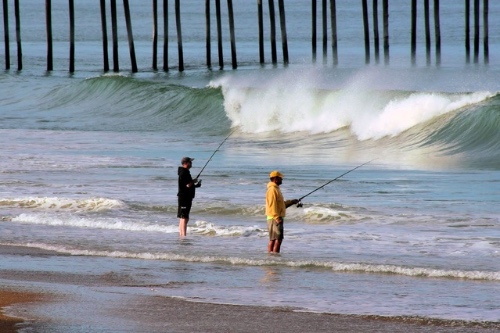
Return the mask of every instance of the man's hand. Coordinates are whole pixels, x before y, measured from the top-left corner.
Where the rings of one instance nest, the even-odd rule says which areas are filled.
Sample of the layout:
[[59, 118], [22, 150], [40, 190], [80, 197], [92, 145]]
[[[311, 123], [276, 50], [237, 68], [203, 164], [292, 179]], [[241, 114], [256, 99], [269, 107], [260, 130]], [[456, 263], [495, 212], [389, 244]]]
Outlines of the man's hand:
[[285, 201], [285, 207], [287, 208], [293, 205], [300, 203], [300, 200], [296, 199], [292, 199], [294, 200], [289, 200]]

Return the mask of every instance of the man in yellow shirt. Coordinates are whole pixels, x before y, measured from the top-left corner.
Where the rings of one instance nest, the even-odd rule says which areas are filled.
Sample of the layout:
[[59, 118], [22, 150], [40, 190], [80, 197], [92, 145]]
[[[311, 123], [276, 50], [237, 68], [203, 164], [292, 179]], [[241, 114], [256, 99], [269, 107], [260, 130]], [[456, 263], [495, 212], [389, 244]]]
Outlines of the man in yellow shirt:
[[279, 187], [282, 183], [284, 177], [285, 176], [278, 171], [272, 171], [269, 176], [271, 181], [267, 184], [266, 201], [266, 212], [269, 235], [268, 252], [271, 253], [279, 253], [284, 236], [284, 230], [283, 228], [284, 218], [286, 214], [286, 208], [300, 201], [296, 199], [285, 201]]

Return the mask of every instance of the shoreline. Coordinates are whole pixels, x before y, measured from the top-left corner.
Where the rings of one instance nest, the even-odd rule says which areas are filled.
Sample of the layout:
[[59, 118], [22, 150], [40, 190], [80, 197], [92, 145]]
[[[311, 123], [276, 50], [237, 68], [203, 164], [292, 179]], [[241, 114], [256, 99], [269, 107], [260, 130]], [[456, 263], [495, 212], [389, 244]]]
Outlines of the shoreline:
[[500, 328], [500, 323], [482, 322], [470, 322], [458, 320], [449, 320], [408, 316], [388, 316], [341, 314], [308, 312], [285, 307], [272, 307], [206, 303], [170, 297], [158, 296], [149, 296], [143, 305], [153, 313], [161, 308], [161, 315], [174, 316], [180, 313], [196, 313], [196, 317], [190, 317], [189, 320], [177, 318], [175, 328], [183, 331], [212, 332], [260, 332], [264, 330], [279, 331], [285, 331], [289, 333], [316, 332], [398, 332], [403, 333], [434, 332], [438, 330], [442, 333], [497, 332]]
[[[135, 286], [120, 278], [119, 274], [78, 274], [38, 270], [30, 271], [0, 268], [0, 282], [0, 332], [13, 333], [24, 327], [35, 332], [65, 332], [76, 331], [84, 325], [87, 332], [145, 332], [152, 333], [175, 332], [242, 332], [285, 331], [289, 333], [318, 332], [373, 332], [416, 333], [425, 332], [456, 333], [482, 333], [499, 332], [500, 322], [487, 322], [439, 319], [427, 317], [338, 314], [309, 312], [289, 307], [278, 307], [208, 303], [195, 299], [187, 299], [151, 293], [143, 284]], [[54, 252], [26, 247], [0, 245], [0, 254], [22, 258], [27, 256], [45, 260], [52, 260], [58, 256]], [[16, 311], [11, 311], [10, 316], [4, 315], [7, 306], [16, 306]], [[22, 313], [22, 318], [11, 316]]]
[[[420, 332], [463, 333], [481, 333], [499, 332], [500, 322], [471, 322], [456, 320], [448, 320], [408, 316], [388, 317], [372, 315], [357, 315], [303, 312], [290, 308], [206, 303], [165, 296], [135, 296], [128, 302], [112, 312], [118, 320], [125, 319], [144, 329], [133, 330], [137, 332], [161, 332], [168, 331], [211, 332], [259, 332], [263, 330], [284, 331], [291, 333], [314, 332], [374, 332], [415, 333]], [[46, 331], [61, 332], [54, 323], [58, 319], [42, 322], [30, 317], [30, 313], [26, 312], [27, 319], [4, 315], [5, 306], [35, 303], [41, 308], [49, 301], [46, 294], [0, 287], [0, 331], [6, 333], [15, 333], [22, 328]], [[89, 326], [89, 332], [107, 331], [110, 327], [102, 328]], [[118, 326], [115, 331], [121, 331]]]

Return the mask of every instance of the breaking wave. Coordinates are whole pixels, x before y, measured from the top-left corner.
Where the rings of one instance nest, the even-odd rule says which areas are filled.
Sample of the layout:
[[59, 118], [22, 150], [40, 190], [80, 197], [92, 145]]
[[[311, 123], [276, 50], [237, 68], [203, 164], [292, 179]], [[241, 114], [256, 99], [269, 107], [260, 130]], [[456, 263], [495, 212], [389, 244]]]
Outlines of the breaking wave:
[[296, 268], [319, 269], [328, 269], [334, 272], [359, 273], [388, 274], [427, 278], [439, 278], [475, 280], [500, 281], [500, 272], [490, 271], [476, 271], [454, 270], [437, 269], [425, 267], [409, 267], [394, 265], [383, 265], [360, 263], [347, 263], [331, 261], [318, 261], [314, 260], [308, 261], [301, 260], [291, 261], [277, 257], [274, 259], [269, 258], [263, 259], [253, 259], [236, 257], [210, 256], [200, 256], [172, 253], [153, 253], [147, 252], [139, 253], [135, 253], [123, 251], [107, 251], [83, 249], [71, 248], [63, 246], [56, 246], [38, 243], [15, 244], [5, 243], [0, 245], [32, 247], [68, 255], [81, 256], [94, 256], [151, 260], [163, 260], [189, 262], [212, 263], [222, 263], [232, 265], [257, 266], [283, 266]]
[[101, 211], [103, 210], [120, 208], [124, 206], [123, 202], [119, 200], [104, 198], [92, 198], [76, 199], [52, 197], [28, 197], [24, 198], [0, 199], [0, 207], [8, 207], [58, 211]]

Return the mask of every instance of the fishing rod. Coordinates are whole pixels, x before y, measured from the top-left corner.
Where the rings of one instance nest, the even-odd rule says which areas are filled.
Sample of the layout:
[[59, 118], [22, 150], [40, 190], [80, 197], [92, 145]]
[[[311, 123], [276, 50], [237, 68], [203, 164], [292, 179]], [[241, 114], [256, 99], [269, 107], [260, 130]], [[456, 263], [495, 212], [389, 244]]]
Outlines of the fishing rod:
[[219, 149], [230, 136], [234, 133], [236, 129], [230, 132], [230, 133], [221, 143], [213, 153], [208, 160], [199, 173], [196, 177], [195, 179], [199, 178], [199, 177], [204, 170], [205, 168], [211, 160], [212, 158], [216, 153]]
[[329, 181], [328, 182], [312, 191], [298, 199], [297, 207], [302, 207], [302, 205], [301, 200], [315, 192], [329, 184], [337, 180], [351, 172], [371, 162], [376, 159], [373, 159], [358, 166], [348, 171], [333, 179]]

